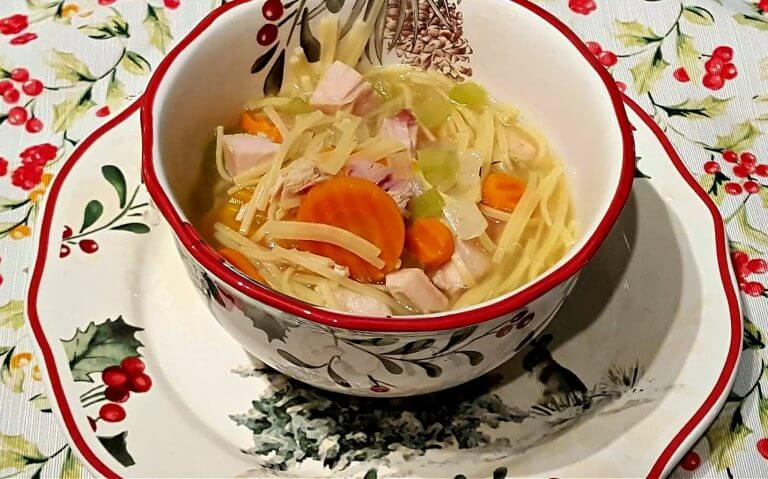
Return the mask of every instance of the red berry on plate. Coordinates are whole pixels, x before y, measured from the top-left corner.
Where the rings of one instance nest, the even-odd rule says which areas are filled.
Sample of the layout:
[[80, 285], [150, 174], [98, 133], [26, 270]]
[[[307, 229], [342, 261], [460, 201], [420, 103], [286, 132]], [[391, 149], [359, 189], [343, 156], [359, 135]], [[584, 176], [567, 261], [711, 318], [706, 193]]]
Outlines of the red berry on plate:
[[372, 385], [370, 389], [371, 391], [379, 393], [385, 393], [389, 391], [389, 388], [383, 385]]
[[281, 18], [284, 12], [284, 8], [280, 0], [268, 0], [262, 8], [262, 13], [265, 19], [272, 21], [275, 21]]
[[98, 0], [98, 4], [102, 6], [107, 6], [112, 4], [117, 0]]
[[40, 80], [34, 79], [27, 81], [22, 85], [22, 90], [26, 95], [31, 96], [37, 96], [43, 91], [44, 87], [43, 83]]
[[702, 82], [703, 86], [709, 89], [714, 90], [719, 90], [724, 86], [725, 82], [724, 78], [721, 75], [708, 73], [703, 76]]
[[726, 192], [727, 193], [731, 195], [738, 195], [742, 193], [742, 188], [740, 184], [734, 182], [730, 182], [725, 184], [724, 188]]
[[760, 186], [757, 182], [753, 181], [746, 181], [743, 185], [744, 189], [746, 192], [751, 194], [758, 193], [760, 190]]
[[21, 68], [16, 68], [11, 71], [10, 76], [11, 79], [17, 82], [26, 82], [29, 78], [29, 73], [27, 69], [19, 67]]
[[20, 93], [17, 89], [12, 87], [4, 92], [2, 95], [5, 102], [9, 104], [16, 103], [20, 97]]
[[704, 171], [708, 174], [713, 174], [721, 171], [720, 166], [717, 162], [713, 161], [709, 161], [704, 164]]
[[689, 471], [694, 471], [700, 466], [701, 462], [700, 456], [694, 451], [689, 451], [682, 459], [679, 464], [682, 469]]
[[737, 77], [738, 75], [738, 71], [735, 65], [731, 63], [728, 63], [724, 65], [722, 72], [723, 77], [727, 80], [731, 80]]
[[745, 284], [743, 290], [747, 294], [751, 296], [755, 297], [759, 296], [763, 294], [765, 290], [764, 286], [758, 282], [753, 281]]
[[685, 68], [684, 67], [680, 67], [673, 71], [673, 76], [677, 81], [685, 83], [690, 81], [690, 78]]
[[96, 252], [99, 248], [98, 243], [93, 240], [89, 239], [84, 239], [79, 242], [78, 245], [82, 251], [88, 254], [92, 254]]
[[69, 246], [65, 244], [62, 244], [60, 248], [60, 252], [59, 254], [60, 258], [64, 258], [68, 256], [71, 252], [71, 250]]
[[128, 377], [126, 373], [118, 366], [110, 366], [105, 369], [102, 373], [102, 382], [109, 387], [124, 387], [128, 381]]
[[768, 165], [764, 164], [760, 164], [755, 167], [755, 172], [758, 176], [767, 177], [768, 175]]
[[145, 369], [145, 365], [143, 361], [138, 357], [127, 357], [121, 361], [120, 366], [125, 373], [130, 377], [137, 376], [143, 373]]
[[65, 239], [66, 239], [72, 236], [73, 232], [72, 228], [70, 226], [66, 225], [65, 224], [64, 229], [62, 234], [62, 238]]
[[111, 402], [122, 403], [128, 400], [130, 394], [128, 390], [124, 387], [108, 387], [105, 391], [105, 398]]
[[0, 80], [0, 95], [4, 94], [4, 93], [12, 88], [13, 88], [13, 84], [10, 80], [6, 79], [2, 79], [4, 80]]
[[738, 177], [743, 178], [745, 178], [749, 176], [749, 172], [747, 168], [745, 166], [741, 165], [737, 165], [733, 167], [733, 174]]
[[585, 43], [585, 44], [588, 49], [592, 54], [597, 55], [601, 53], [602, 49], [601, 45], [597, 42], [593, 41], [589, 41]]
[[109, 403], [102, 406], [99, 411], [99, 415], [102, 420], [109, 422], [119, 422], [125, 419], [126, 415], [125, 411], [122, 406], [113, 403]]
[[763, 458], [768, 459], [768, 440], [767, 438], [763, 438], [759, 440], [758, 440], [756, 444], [756, 447], [758, 451]]
[[104, 117], [109, 115], [110, 114], [110, 110], [108, 106], [104, 106], [96, 110], [95, 115], [98, 117]]
[[597, 57], [601, 64], [607, 67], [613, 66], [618, 62], [618, 58], [613, 52], [607, 51], [602, 51]]
[[165, 7], [172, 10], [178, 8], [180, 5], [180, 0], [164, 0], [163, 4], [164, 2]]
[[724, 62], [730, 62], [733, 58], [734, 50], [729, 46], [719, 46], [712, 51], [712, 56], [721, 60]]
[[42, 122], [39, 118], [30, 118], [26, 123], [25, 128], [27, 132], [32, 133], [37, 133], [42, 130], [44, 126]]
[[706, 61], [704, 65], [707, 72], [713, 74], [720, 74], [724, 66], [724, 62], [719, 58], [713, 57]]
[[130, 390], [137, 393], [143, 393], [148, 391], [151, 389], [152, 383], [151, 378], [147, 375], [142, 373], [137, 375], [130, 378], [128, 382]]
[[751, 272], [757, 274], [762, 274], [768, 271], [768, 263], [763, 259], [753, 259], [748, 261], [747, 265]]
[[755, 155], [750, 152], [743, 152], [739, 157], [739, 163], [744, 166], [751, 165], [753, 166], [757, 164], [757, 160]]
[[737, 153], [731, 150], [726, 150], [722, 152], [722, 156], [725, 161], [731, 163], [737, 163], [738, 161], [738, 157]]
[[257, 34], [257, 41], [260, 45], [264, 46], [268, 45], [272, 43], [276, 40], [278, 33], [278, 29], [276, 25], [272, 24], [266, 24], [260, 28]]
[[17, 106], [10, 109], [7, 114], [7, 120], [9, 124], [14, 125], [21, 125], [26, 122], [28, 117], [28, 113], [25, 108], [20, 106]]

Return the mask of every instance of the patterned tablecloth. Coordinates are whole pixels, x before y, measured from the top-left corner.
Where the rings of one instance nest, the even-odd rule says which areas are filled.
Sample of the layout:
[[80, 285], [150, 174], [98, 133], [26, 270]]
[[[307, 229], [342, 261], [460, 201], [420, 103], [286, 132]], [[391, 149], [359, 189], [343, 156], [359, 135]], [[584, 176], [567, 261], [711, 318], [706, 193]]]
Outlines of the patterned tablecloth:
[[[545, 0], [541, 2], [582, 37], [628, 95], [637, 100], [666, 131], [691, 170], [720, 207], [727, 224], [745, 306], [744, 357], [729, 405], [706, 435], [684, 459], [673, 475], [681, 477], [768, 477], [768, 394], [763, 331], [768, 332], [768, 295], [764, 285], [768, 268], [768, 63], [768, 0]], [[0, 477], [76, 477], [89, 475], [69, 452], [59, 426], [47, 407], [30, 337], [23, 320], [23, 301], [33, 249], [30, 237], [40, 199], [64, 156], [84, 137], [142, 91], [163, 54], [219, 1], [201, 0], [1, 0], [0, 5], [0, 251]]]

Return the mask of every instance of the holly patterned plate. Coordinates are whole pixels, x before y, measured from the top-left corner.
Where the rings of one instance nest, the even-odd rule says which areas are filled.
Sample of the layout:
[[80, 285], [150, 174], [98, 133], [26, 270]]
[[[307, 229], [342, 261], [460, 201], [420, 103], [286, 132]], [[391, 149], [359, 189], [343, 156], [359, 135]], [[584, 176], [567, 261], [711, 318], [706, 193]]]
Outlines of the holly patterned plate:
[[[377, 477], [658, 476], [668, 472], [714, 418], [731, 384], [741, 348], [741, 318], [729, 264], [723, 226], [713, 205], [687, 172], [656, 124], [631, 103], [630, 118], [635, 127], [639, 167], [633, 194], [617, 226], [548, 330], [513, 360], [479, 380], [435, 395], [395, 400], [352, 398], [316, 390], [259, 367], [214, 321], [183, 270], [168, 229], [148, 203], [140, 178], [140, 128], [136, 103], [80, 144], [53, 183], [38, 230], [39, 251], [31, 282], [27, 311], [44, 369], [52, 409], [59, 416], [75, 452], [94, 473], [109, 477], [272, 477]], [[725, 442], [731, 424], [715, 425], [707, 437]], [[264, 326], [264, 333], [280, 342], [281, 331]]]

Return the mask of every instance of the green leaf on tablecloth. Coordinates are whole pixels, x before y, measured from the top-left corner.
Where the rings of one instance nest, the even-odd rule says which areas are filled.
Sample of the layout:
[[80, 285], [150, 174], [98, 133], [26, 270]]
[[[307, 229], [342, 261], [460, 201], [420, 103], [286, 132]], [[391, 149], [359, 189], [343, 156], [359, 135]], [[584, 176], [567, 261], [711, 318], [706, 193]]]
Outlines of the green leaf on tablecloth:
[[676, 44], [676, 50], [679, 62], [685, 69], [692, 81], [698, 83], [703, 75], [703, 65], [700, 59], [700, 54], [695, 45], [694, 38], [681, 32], [677, 35]]
[[50, 402], [47, 396], [41, 393], [34, 396], [29, 399], [29, 402], [34, 408], [43, 413], [51, 413], [52, 411]]
[[89, 109], [95, 105], [91, 98], [92, 90], [90, 87], [82, 92], [71, 96], [53, 106], [53, 112], [54, 118], [52, 127], [55, 133], [59, 133], [70, 128], [74, 122], [84, 115]]
[[79, 231], [81, 233], [94, 224], [100, 218], [102, 214], [104, 209], [102, 203], [97, 200], [92, 200], [87, 203], [83, 215], [83, 222], [81, 227]]
[[764, 254], [763, 252], [755, 248], [743, 243], [736, 241], [729, 241], [729, 249], [732, 251], [741, 251], [748, 254], [750, 256], [759, 256]]
[[15, 393], [19, 393], [23, 391], [23, 385], [25, 377], [24, 369], [20, 367], [11, 367], [11, 362], [14, 356], [15, 347], [13, 347], [5, 354], [3, 362], [0, 365], [0, 382]]
[[768, 94], [763, 94], [765, 95], [758, 95], [753, 98], [754, 101], [760, 103], [768, 103]]
[[59, 475], [60, 479], [79, 479], [83, 477], [83, 467], [79, 460], [73, 455], [71, 448], [67, 448], [65, 460]]
[[106, 98], [106, 102], [109, 107], [113, 109], [117, 108], [122, 104], [126, 97], [125, 85], [117, 78], [116, 71], [115, 69], [111, 74], [107, 89]]
[[53, 49], [49, 54], [48, 63], [54, 71], [57, 79], [71, 83], [83, 81], [93, 82], [97, 79], [91, 72], [86, 64], [77, 58], [74, 54]]
[[[744, 317], [744, 329], [742, 345], [742, 349], [764, 349], [765, 347], [762, 331], [752, 322], [748, 318]], [[761, 422], [762, 420], [762, 411], [761, 413]], [[766, 414], [768, 414], [768, 410], [766, 410]], [[765, 424], [764, 427], [768, 428]]]
[[30, 202], [26, 199], [19, 200], [15, 199], [11, 199], [3, 197], [0, 197], [0, 212], [10, 211], [21, 207]]
[[736, 22], [740, 24], [748, 26], [756, 29], [764, 31], [768, 31], [768, 20], [759, 15], [755, 14], [737, 14], [733, 16], [733, 17]]
[[678, 116], [691, 119], [715, 118], [724, 114], [731, 98], [720, 99], [710, 95], [702, 99], [690, 99], [675, 105], [666, 106], [662, 105], [656, 105], [665, 111], [669, 117]]
[[698, 179], [701, 186], [708, 194], [713, 201], [719, 206], [723, 201], [725, 195], [721, 184], [728, 179], [721, 173], [717, 173], [713, 175], [705, 174], [701, 175]]
[[746, 210], [742, 205], [734, 217], [738, 224], [744, 237], [751, 243], [764, 247], [768, 247], [768, 234], [760, 230], [755, 228], [749, 223]]
[[659, 36], [649, 27], [636, 21], [631, 21], [625, 22], [617, 20], [614, 25], [615, 35], [618, 40], [626, 47], [638, 47], [645, 46], [652, 43], [660, 42], [663, 38]]
[[148, 75], [151, 71], [151, 64], [143, 56], [136, 52], [132, 51], [127, 51], [120, 64], [127, 72], [137, 75]]
[[102, 40], [118, 37], [126, 38], [130, 37], [128, 24], [118, 11], [113, 9], [113, 14], [106, 18], [104, 21], [79, 27], [79, 30], [90, 38]]
[[23, 301], [17, 300], [12, 300], [0, 307], [0, 327], [6, 327], [14, 329], [19, 329], [23, 324], [24, 319], [23, 312]]
[[166, 53], [168, 47], [173, 38], [167, 18], [165, 13], [165, 9], [161, 7], [155, 7], [148, 3], [148, 11], [143, 23], [149, 35], [149, 43], [156, 48], [162, 53]]
[[697, 6], [687, 6], [683, 8], [682, 17], [688, 21], [700, 25], [710, 25], [714, 24], [714, 17], [710, 11], [703, 7]]
[[742, 401], [728, 401], [725, 405], [717, 418], [706, 434], [706, 438], [709, 444], [710, 452], [710, 459], [717, 470], [723, 470], [733, 465], [734, 455], [745, 447], [745, 438], [754, 431], [744, 424], [741, 411]]
[[127, 324], [121, 316], [116, 319], [109, 319], [102, 323], [96, 324], [92, 322], [82, 332], [78, 329], [74, 336], [70, 339], [62, 341], [72, 372], [74, 380], [79, 381], [94, 382], [89, 376], [94, 373], [99, 373], [108, 367], [119, 364], [123, 358], [139, 355], [138, 348], [144, 345], [136, 339], [135, 334], [143, 329]]
[[0, 471], [7, 470], [11, 470], [18, 471], [31, 464], [40, 463], [48, 459], [39, 450], [37, 446], [20, 435], [13, 436], [0, 434]]
[[670, 64], [663, 59], [661, 48], [657, 48], [652, 55], [648, 55], [636, 65], [630, 69], [636, 90], [640, 94], [644, 94], [648, 93], [661, 76], [664, 70]]
[[111, 165], [104, 165], [101, 170], [103, 177], [110, 183], [115, 190], [118, 196], [119, 204], [120, 208], [124, 208], [127, 200], [127, 190], [125, 177], [121, 170], [117, 166]]
[[768, 122], [768, 113], [757, 116], [757, 117], [754, 118], [754, 121], [763, 122]]
[[768, 188], [761, 187], [758, 194], [761, 199], [763, 207], [767, 209], [768, 209]]
[[135, 462], [131, 455], [128, 453], [126, 443], [127, 431], [111, 437], [97, 436], [103, 447], [119, 462], [126, 467], [133, 466]]
[[760, 130], [751, 122], [747, 121], [734, 126], [729, 134], [721, 136], [717, 135], [717, 141], [712, 149], [719, 151], [730, 150], [738, 152], [745, 151], [752, 147], [754, 142], [761, 134]]

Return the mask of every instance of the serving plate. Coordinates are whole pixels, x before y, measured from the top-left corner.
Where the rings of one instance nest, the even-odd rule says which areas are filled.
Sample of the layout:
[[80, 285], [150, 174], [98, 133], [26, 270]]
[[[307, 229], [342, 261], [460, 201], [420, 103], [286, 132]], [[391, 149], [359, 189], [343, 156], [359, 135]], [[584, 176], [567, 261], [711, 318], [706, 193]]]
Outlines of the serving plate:
[[[637, 145], [639, 171], [631, 199], [609, 239], [587, 269], [560, 313], [538, 339], [508, 363], [472, 383], [434, 395], [394, 400], [354, 398], [318, 391], [260, 367], [216, 323], [185, 274], [168, 231], [148, 202], [141, 182], [138, 101], [81, 143], [53, 182], [37, 232], [38, 251], [26, 307], [52, 404], [73, 448], [92, 472], [105, 477], [419, 477], [592, 476], [659, 476], [668, 472], [710, 423], [727, 396], [739, 359], [742, 323], [729, 262], [723, 226], [714, 206], [693, 180], [656, 124], [637, 106], [626, 99]], [[151, 389], [120, 404], [125, 418], [114, 407], [105, 409], [101, 371], [131, 356], [140, 356], [152, 381]], [[261, 324], [262, 333], [280, 340], [281, 330]], [[499, 330], [495, 339], [503, 342], [507, 333]]]

